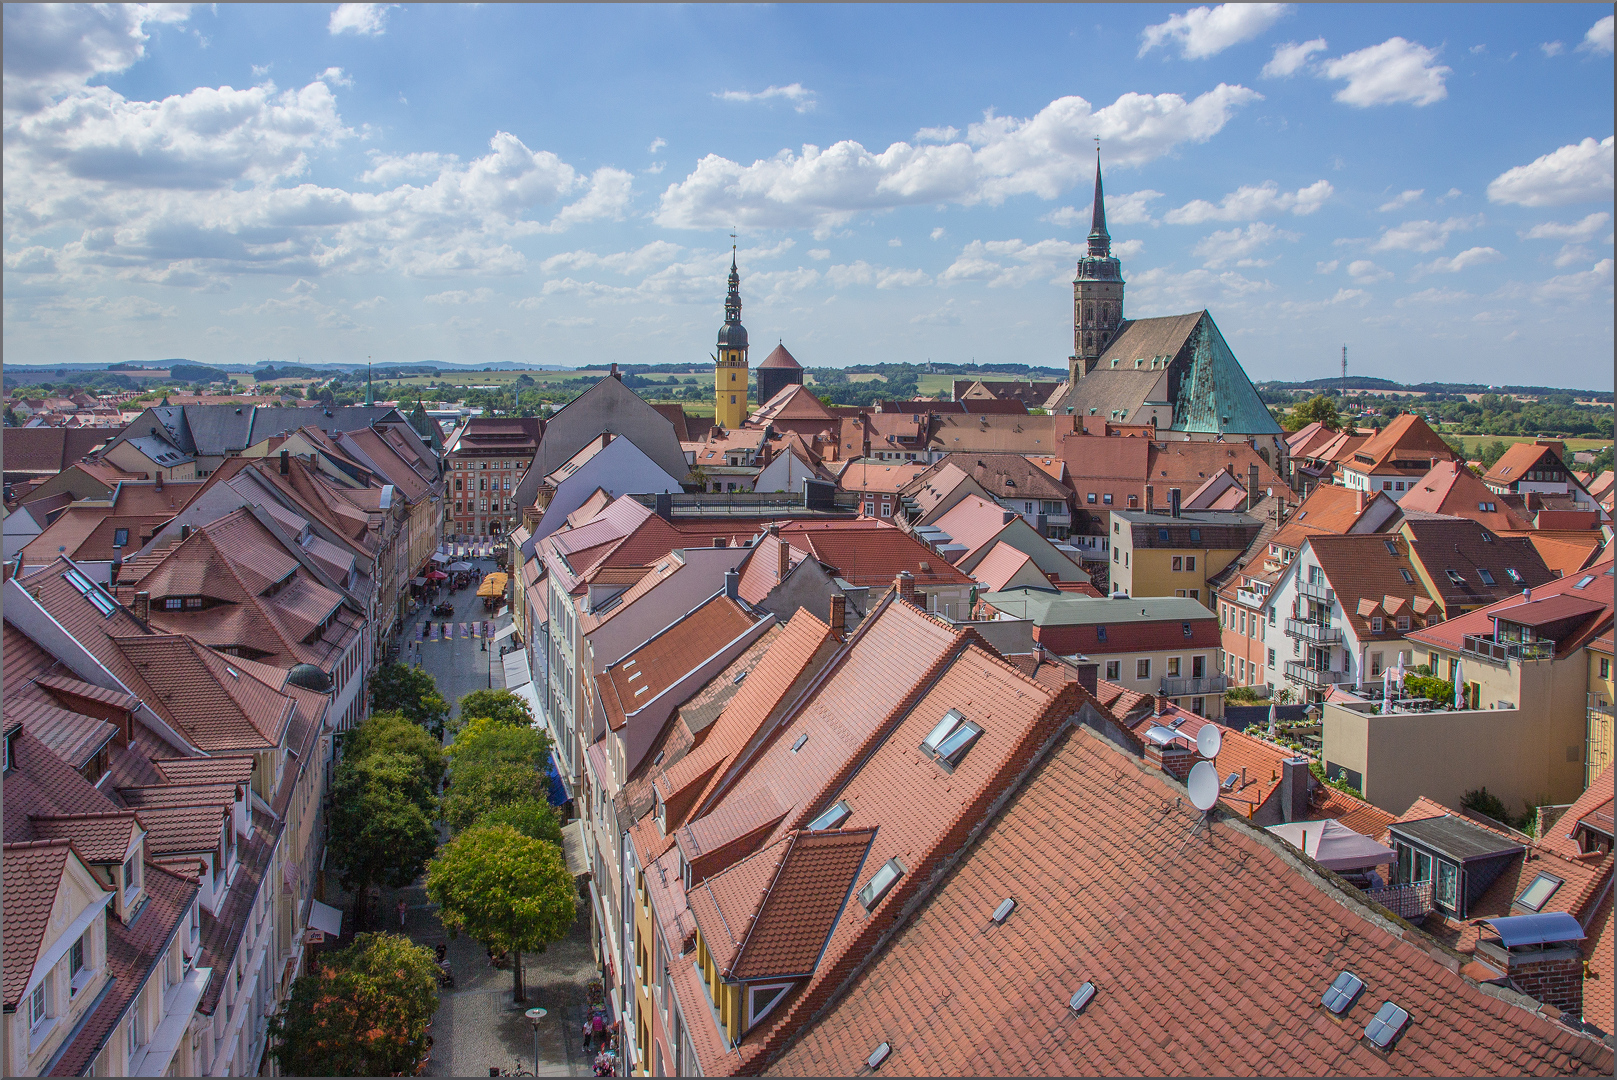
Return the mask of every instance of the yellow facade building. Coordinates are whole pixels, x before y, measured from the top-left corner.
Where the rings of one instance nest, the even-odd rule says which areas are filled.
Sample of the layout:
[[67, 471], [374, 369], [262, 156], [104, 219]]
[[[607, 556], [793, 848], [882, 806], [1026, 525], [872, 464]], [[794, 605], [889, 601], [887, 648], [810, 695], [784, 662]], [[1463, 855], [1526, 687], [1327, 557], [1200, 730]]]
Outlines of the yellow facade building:
[[1614, 760], [1614, 704], [1617, 700], [1617, 694], [1614, 690], [1613, 667], [1614, 663], [1613, 632], [1609, 628], [1587, 647], [1588, 663], [1588, 706], [1585, 759], [1585, 787], [1591, 786]]
[[739, 295], [739, 276], [733, 248], [725, 308], [725, 322], [718, 333], [715, 361], [715, 424], [728, 430], [739, 429], [749, 414], [748, 391], [749, 368], [747, 331], [741, 323], [741, 301]]

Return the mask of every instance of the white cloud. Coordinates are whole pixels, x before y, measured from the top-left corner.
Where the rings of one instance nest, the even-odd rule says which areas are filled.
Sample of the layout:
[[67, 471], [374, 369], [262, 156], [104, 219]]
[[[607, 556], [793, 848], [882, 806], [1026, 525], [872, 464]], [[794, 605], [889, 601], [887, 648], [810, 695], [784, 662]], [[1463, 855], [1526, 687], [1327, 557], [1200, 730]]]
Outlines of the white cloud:
[[1363, 284], [1389, 279], [1394, 275], [1390, 272], [1368, 260], [1357, 260], [1350, 263], [1348, 267], [1348, 272], [1355, 282]]
[[1567, 145], [1536, 159], [1528, 165], [1514, 167], [1493, 180], [1488, 187], [1488, 199], [1493, 202], [1535, 207], [1561, 205], [1578, 202], [1610, 202], [1613, 197], [1614, 138], [1610, 136], [1597, 143], [1594, 138], [1585, 138], [1580, 143]]
[[1402, 250], [1429, 252], [1438, 250], [1446, 245], [1451, 234], [1460, 231], [1467, 231], [1483, 224], [1482, 215], [1467, 218], [1452, 217], [1440, 223], [1428, 220], [1408, 221], [1396, 226], [1387, 227], [1371, 247], [1373, 251]]
[[548, 327], [574, 328], [579, 327], [588, 327], [596, 325], [595, 318], [576, 316], [563, 316], [548, 319], [544, 321], [543, 326]]
[[1544, 301], [1571, 301], [1603, 296], [1606, 302], [1610, 304], [1613, 276], [1613, 260], [1605, 257], [1588, 271], [1555, 277], [1539, 284], [1533, 291], [1535, 298]]
[[1237, 44], [1255, 38], [1292, 10], [1292, 4], [1276, 3], [1228, 3], [1212, 8], [1200, 7], [1172, 15], [1167, 21], [1147, 27], [1142, 33], [1142, 43], [1138, 55], [1143, 56], [1152, 49], [1172, 43], [1178, 45], [1182, 58], [1197, 59], [1213, 56]]
[[1614, 20], [1614, 16], [1608, 14], [1599, 20], [1587, 31], [1584, 39], [1577, 47], [1578, 51], [1588, 51], [1595, 55], [1612, 55], [1614, 50]]
[[1306, 66], [1311, 55], [1327, 49], [1327, 41], [1323, 38], [1316, 38], [1302, 43], [1290, 42], [1277, 46], [1271, 59], [1262, 70], [1261, 75], [1266, 78], [1288, 78]]
[[419, 152], [400, 155], [391, 155], [376, 151], [369, 151], [372, 167], [358, 177], [361, 182], [390, 185], [405, 179], [436, 176], [448, 168], [452, 168], [458, 161], [457, 155], [432, 152]]
[[1566, 224], [1551, 222], [1540, 223], [1520, 234], [1522, 239], [1547, 239], [1574, 242], [1588, 242], [1607, 226], [1611, 219], [1611, 214], [1604, 210], [1589, 214], [1578, 222]]
[[1444, 80], [1451, 69], [1436, 63], [1437, 52], [1398, 36], [1380, 44], [1350, 53], [1321, 65], [1320, 73], [1323, 78], [1343, 81], [1347, 84], [1334, 95], [1336, 101], [1359, 107], [1407, 102], [1419, 106], [1429, 105], [1448, 97]]
[[671, 264], [684, 249], [679, 245], [664, 241], [654, 241], [632, 251], [601, 255], [586, 251], [565, 252], [548, 258], [540, 265], [543, 272], [552, 273], [565, 269], [581, 269], [602, 268], [623, 274], [638, 274]]
[[914, 325], [955, 326], [960, 325], [963, 321], [959, 312], [955, 309], [953, 300], [949, 300], [942, 307], [912, 317], [909, 322]]
[[492, 289], [483, 286], [473, 291], [457, 290], [451, 290], [423, 297], [424, 301], [429, 304], [458, 306], [470, 304], [487, 303], [495, 296]]
[[802, 113], [812, 110], [816, 104], [814, 92], [805, 88], [799, 83], [793, 83], [786, 86], [776, 86], [772, 85], [761, 91], [753, 92], [727, 90], [712, 95], [717, 99], [736, 102], [747, 102], [766, 101], [779, 98], [789, 101], [797, 112]]
[[902, 247], [902, 239], [895, 237], [888, 240], [888, 247]]
[[151, 25], [181, 23], [188, 18], [190, 5], [97, 4], [93, 5], [41, 4], [9, 4], [4, 6], [4, 108], [7, 115], [35, 111], [60, 95], [78, 88], [95, 76], [123, 72], [143, 57]]
[[1338, 260], [1316, 262], [1316, 273], [1323, 275], [1333, 274], [1339, 267], [1341, 261]]
[[1188, 102], [1177, 94], [1147, 95], [1129, 93], [1097, 111], [1083, 97], [1061, 97], [1029, 119], [988, 115], [969, 127], [963, 141], [921, 147], [899, 142], [876, 154], [854, 141], [841, 141], [824, 150], [808, 144], [798, 153], [786, 150], [746, 166], [710, 153], [690, 175], [665, 189], [655, 220], [666, 227], [709, 229], [737, 225], [747, 228], [815, 227], [823, 232], [844, 225], [860, 215], [916, 204], [994, 204], [1023, 193], [1051, 200], [1093, 170], [1093, 136], [1106, 140], [1109, 161], [1125, 167], [1159, 158], [1185, 142], [1206, 142], [1222, 129], [1237, 108], [1262, 97], [1248, 88], [1222, 84]]
[[943, 226], [938, 226], [931, 229], [930, 238], [935, 241], [943, 238], [946, 231]]
[[1266, 215], [1287, 212], [1300, 216], [1316, 212], [1335, 191], [1328, 181], [1320, 180], [1293, 193], [1282, 193], [1275, 182], [1269, 180], [1258, 186], [1244, 186], [1228, 194], [1216, 205], [1204, 200], [1195, 200], [1165, 214], [1163, 220], [1171, 224], [1198, 224], [1209, 221], [1253, 220]]
[[1440, 287], [1434, 287], [1395, 300], [1396, 306], [1401, 307], [1435, 303], [1448, 303], [1476, 300], [1475, 296], [1468, 292]]
[[948, 285], [969, 281], [983, 281], [990, 287], [1018, 287], [1032, 282], [1070, 280], [1072, 264], [1087, 250], [1085, 245], [1051, 239], [1028, 244], [1019, 239], [999, 241], [974, 241], [964, 247], [953, 263], [938, 276], [938, 282]]
[[929, 142], [946, 143], [954, 141], [960, 134], [959, 130], [951, 125], [941, 127], [926, 127], [919, 130], [915, 136], [916, 142]]
[[1253, 223], [1244, 230], [1238, 229], [1215, 232], [1204, 238], [1192, 249], [1193, 253], [1203, 258], [1205, 267], [1216, 269], [1232, 263], [1239, 267], [1268, 265], [1271, 260], [1259, 260], [1254, 254], [1276, 240], [1294, 241], [1300, 238], [1299, 234], [1282, 230], [1262, 221]]
[[825, 280], [835, 288], [840, 289], [855, 285], [873, 285], [879, 289], [931, 284], [931, 277], [919, 269], [898, 269], [872, 266], [862, 259], [851, 264], [833, 265], [825, 271]]
[[1463, 194], [1460, 189], [1451, 187], [1445, 194], [1437, 198], [1437, 202], [1443, 203], [1453, 199], [1459, 197]]
[[1369, 294], [1359, 288], [1339, 288], [1328, 302], [1332, 304], [1353, 303], [1363, 303], [1369, 299]]
[[274, 64], [268, 64], [260, 65], [254, 64], [250, 66], [252, 74], [255, 79], [260, 79], [267, 76]]
[[353, 79], [346, 75], [342, 67], [329, 67], [319, 74], [316, 78], [334, 87], [339, 86], [348, 87], [353, 85]]
[[1379, 206], [1378, 211], [1387, 212], [1403, 208], [1417, 201], [1424, 194], [1424, 189], [1411, 189], [1405, 191]]
[[[1106, 197], [1106, 212], [1108, 227], [1141, 224], [1157, 224], [1150, 214], [1149, 201], [1163, 197], [1163, 193], [1147, 189], [1131, 193], [1110, 195]], [[1063, 227], [1088, 226], [1092, 220], [1093, 203], [1079, 210], [1073, 207], [1063, 207], [1044, 216], [1041, 220]]]
[[1136, 238], [1112, 243], [1113, 255], [1121, 260], [1131, 259], [1139, 255], [1144, 251], [1145, 245], [1142, 239]]
[[1458, 273], [1473, 266], [1502, 261], [1505, 256], [1493, 247], [1479, 247], [1467, 249], [1450, 258], [1440, 257], [1429, 262], [1417, 265], [1414, 271], [1416, 277], [1431, 273]]
[[666, 140], [660, 137], [656, 137], [648, 147], [647, 153], [651, 155], [655, 155], [668, 144]]
[[624, 213], [632, 197], [632, 174], [621, 169], [603, 167], [596, 170], [590, 179], [588, 189], [583, 197], [563, 208], [546, 231], [559, 232], [573, 225], [600, 220], [623, 220]]
[[1556, 268], [1562, 268], [1572, 265], [1589, 263], [1594, 257], [1594, 253], [1588, 248], [1580, 244], [1566, 244], [1559, 250], [1553, 261]]
[[348, 33], [364, 36], [378, 36], [384, 33], [389, 10], [400, 5], [371, 3], [341, 3], [331, 13], [328, 23], [328, 32], [333, 35]]
[[808, 254], [811, 259], [818, 261], [823, 261], [831, 258], [831, 252], [827, 249], [817, 248], [808, 250]]
[[1539, 48], [1542, 54], [1547, 58], [1552, 58], [1561, 54], [1565, 51], [1565, 46], [1560, 40], [1540, 44]]

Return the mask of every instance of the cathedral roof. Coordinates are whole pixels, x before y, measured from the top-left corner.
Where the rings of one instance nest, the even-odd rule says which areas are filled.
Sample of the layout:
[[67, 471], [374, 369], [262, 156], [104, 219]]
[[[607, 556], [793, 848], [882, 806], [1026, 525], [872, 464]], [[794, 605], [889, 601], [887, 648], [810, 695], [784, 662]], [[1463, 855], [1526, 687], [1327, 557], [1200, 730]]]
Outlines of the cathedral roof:
[[1166, 380], [1167, 374], [1164, 370], [1136, 370], [1131, 367], [1117, 369], [1099, 368], [1077, 381], [1070, 393], [1066, 404], [1079, 416], [1098, 416], [1114, 419], [1113, 412], [1124, 410], [1129, 418], [1147, 401], [1166, 399], [1166, 388], [1154, 394], [1157, 384]]
[[1176, 358], [1189, 341], [1190, 336], [1206, 312], [1202, 310], [1182, 315], [1156, 318], [1127, 320], [1122, 323], [1117, 334], [1103, 353], [1096, 370], [1109, 369], [1115, 359], [1119, 369], [1133, 366], [1135, 360], [1142, 359], [1148, 362], [1157, 357]]
[[759, 366], [760, 369], [767, 368], [780, 368], [796, 370], [800, 370], [801, 366], [783, 344], [779, 344]]

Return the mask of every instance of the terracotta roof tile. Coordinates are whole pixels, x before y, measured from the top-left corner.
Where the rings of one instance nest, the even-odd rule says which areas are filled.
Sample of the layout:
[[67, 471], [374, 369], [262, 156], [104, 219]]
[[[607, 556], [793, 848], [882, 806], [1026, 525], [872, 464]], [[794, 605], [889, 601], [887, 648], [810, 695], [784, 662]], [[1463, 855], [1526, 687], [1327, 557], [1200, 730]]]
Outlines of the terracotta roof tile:
[[[1531, 589], [1530, 601], [1539, 601], [1560, 595], [1589, 598], [1607, 604], [1606, 609], [1557, 640], [1557, 655], [1565, 657], [1612, 629], [1613, 590], [1610, 577], [1614, 562], [1608, 560], [1572, 577], [1552, 580]], [[1507, 618], [1510, 608], [1524, 604], [1521, 595], [1514, 595], [1495, 603], [1433, 625], [1409, 635], [1410, 640], [1456, 650], [1462, 643], [1465, 635], [1492, 636], [1495, 630], [1494, 619]], [[1583, 590], [1577, 587], [1588, 579]]]
[[42, 701], [7, 700], [4, 713], [8, 725], [13, 720], [19, 721], [67, 764], [76, 769], [84, 767], [118, 732], [115, 726], [100, 719], [63, 709]]
[[213, 783], [218, 784], [234, 784], [250, 782], [255, 760], [251, 755], [217, 756], [186, 758], [157, 758], [152, 762], [161, 772], [165, 779], [178, 784]]
[[[883, 1068], [903, 1074], [1227, 1073], [1235, 1060], [1259, 1074], [1606, 1073], [1613, 1066], [1610, 1048], [1492, 996], [1430, 958], [1416, 931], [1412, 940], [1271, 837], [1239, 820], [1222, 819], [1187, 845], [1193, 818], [1178, 784], [1140, 768], [1098, 736], [1079, 728], [1037, 766], [974, 845], [869, 964], [845, 969], [852, 978], [846, 990], [772, 1061], [757, 1061], [776, 1074], [854, 1075], [877, 1044], [887, 1040], [894, 1051]], [[1408, 1008], [1414, 1019], [1388, 1056], [1367, 1049], [1360, 1036], [1371, 1009], [1388, 998]], [[1361, 976], [1371, 990], [1342, 1023], [1328, 1018], [1316, 1006], [1323, 989], [1344, 967]], [[1202, 1002], [1203, 1022], [1165, 1025], [1141, 1002]], [[1095, 981], [1099, 993], [1078, 1017], [1065, 1008], [1066, 998], [1086, 979]], [[987, 914], [1008, 895], [1018, 906], [1002, 926], [992, 926]], [[1162, 925], [1175, 924], [1173, 948], [1162, 947]]]
[[[1031, 556], [1007, 543], [1000, 541], [972, 569], [973, 577], [991, 591], [1002, 591], [1015, 576], [1032, 561]], [[1041, 570], [1039, 577], [1044, 578]]]
[[6, 885], [3, 900], [3, 915], [6, 931], [4, 955], [4, 1002], [7, 1012], [13, 1012], [18, 1006], [40, 952], [67, 861], [76, 857], [70, 842], [64, 838], [5, 843], [0, 861]]
[[233, 665], [234, 658], [226, 658], [183, 636], [170, 634], [119, 638], [116, 643], [131, 665], [147, 677], [161, 680], [151, 700], [159, 701], [190, 740], [206, 752], [268, 748], [279, 744], [292, 707], [289, 698]]
[[127, 810], [97, 813], [60, 816], [29, 816], [35, 838], [43, 840], [57, 839], [71, 840], [81, 857], [88, 863], [122, 863], [135, 840], [144, 830], [136, 814]]
[[1356, 450], [1343, 464], [1358, 471], [1379, 473], [1391, 471], [1393, 461], [1407, 458], [1422, 459], [1421, 475], [1425, 474], [1435, 462], [1456, 460], [1460, 458], [1417, 414], [1405, 413], [1393, 419], [1379, 432]]
[[1609, 834], [1613, 827], [1613, 807], [1614, 799], [1612, 766], [1608, 766], [1545, 834], [1541, 840], [1543, 847], [1567, 858], [1579, 858], [1582, 853], [1574, 835], [1580, 821], [1588, 819], [1596, 826]]
[[1609, 893], [1585, 930], [1590, 936], [1584, 943], [1584, 955], [1590, 971], [1598, 974], [1600, 978], [1585, 978], [1583, 986], [1583, 1018], [1606, 1032], [1617, 1031], [1617, 1018], [1614, 1014], [1613, 973], [1617, 969], [1614, 965], [1614, 949], [1613, 899]]
[[889, 586], [899, 571], [910, 571], [918, 589], [955, 585], [970, 585], [973, 580], [929, 548], [893, 525], [874, 519], [860, 519], [853, 521], [825, 522], [792, 521], [782, 526], [781, 533], [793, 546], [804, 546], [819, 560], [855, 586], [881, 588]]
[[639, 647], [595, 676], [610, 728], [617, 730], [631, 716], [752, 627], [756, 621], [739, 603], [722, 594], [710, 598]]
[[191, 854], [203, 854], [218, 850], [222, 843], [223, 832], [231, 815], [228, 805], [210, 804], [148, 807], [141, 810], [139, 817], [148, 830], [146, 846], [152, 857]]

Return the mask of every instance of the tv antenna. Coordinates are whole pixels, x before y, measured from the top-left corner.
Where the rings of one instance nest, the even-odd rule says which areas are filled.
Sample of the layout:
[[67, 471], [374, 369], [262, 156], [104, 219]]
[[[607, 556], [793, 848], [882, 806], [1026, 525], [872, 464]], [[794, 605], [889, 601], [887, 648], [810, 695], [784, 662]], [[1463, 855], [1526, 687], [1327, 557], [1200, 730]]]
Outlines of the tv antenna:
[[1347, 345], [1342, 346], [1341, 375], [1341, 393], [1345, 401], [1348, 389], [1347, 384], [1348, 370]]

